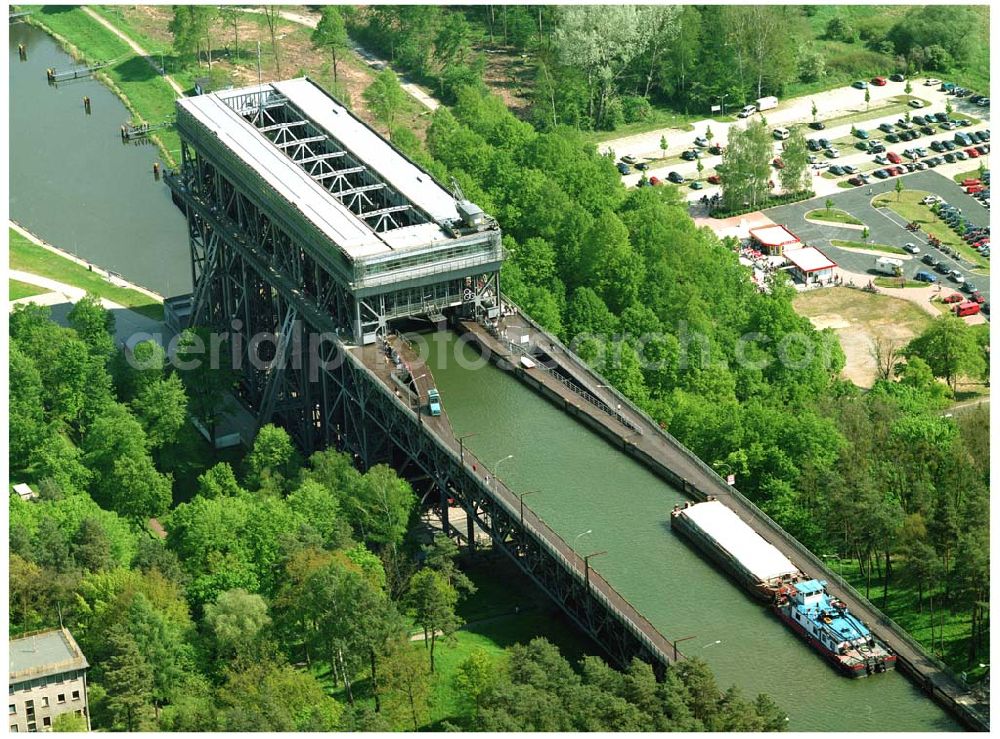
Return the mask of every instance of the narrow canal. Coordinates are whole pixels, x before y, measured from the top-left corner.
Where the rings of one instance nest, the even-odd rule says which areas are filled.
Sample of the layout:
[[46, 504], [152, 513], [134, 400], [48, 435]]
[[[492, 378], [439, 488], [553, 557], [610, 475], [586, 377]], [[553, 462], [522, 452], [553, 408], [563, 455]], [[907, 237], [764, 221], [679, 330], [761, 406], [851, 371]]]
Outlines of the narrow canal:
[[[122, 144], [118, 128], [131, 117], [121, 101], [97, 80], [83, 79], [47, 86], [45, 68], [68, 69], [75, 63], [46, 33], [24, 23], [10, 25], [9, 52], [9, 85], [10, 217], [50, 243], [167, 296], [191, 290], [190, 266], [184, 217], [171, 201], [167, 186], [153, 180], [152, 164], [160, 158], [153, 145]], [[19, 62], [18, 47], [22, 43], [27, 47], [27, 61]], [[92, 114], [84, 113], [83, 96], [90, 96]]]
[[[510, 377], [491, 366], [468, 369], [479, 364], [473, 350], [458, 348], [452, 335], [442, 335], [442, 342], [431, 342], [430, 363], [457, 434], [477, 433], [465, 442], [489, 465], [512, 454], [498, 469], [515, 490], [540, 490], [526, 501], [581, 554], [606, 550], [610, 553], [591, 560], [593, 565], [670, 639], [693, 636], [681, 646], [685, 653], [706, 658], [723, 686], [736, 682], [749, 697], [767, 691], [789, 712], [791, 731], [915, 731], [958, 730], [957, 724], [898, 673], [853, 681], [840, 677], [780, 623], [669, 531], [669, 509], [683, 496]], [[163, 184], [154, 182], [150, 171], [157, 154], [153, 147], [123, 146], [116, 131], [129, 116], [121, 102], [93, 79], [47, 88], [44, 69], [65, 68], [73, 62], [46, 34], [18, 23], [10, 28], [10, 216], [48, 241], [167, 295], [191, 289], [185, 224]], [[93, 115], [85, 116], [81, 102], [85, 94], [93, 100]], [[17, 43], [28, 47], [28, 62], [17, 61]]]
[[712, 666], [722, 687], [735, 683], [750, 697], [767, 692], [790, 714], [790, 731], [916, 731], [959, 730], [959, 726], [935, 703], [924, 696], [902, 674], [892, 673], [855, 681], [841, 676], [774, 617], [670, 530], [669, 510], [684, 497], [677, 491], [504, 372], [478, 361], [476, 352], [449, 334], [436, 334], [429, 343], [429, 362], [456, 434], [475, 434], [465, 442], [488, 467], [503, 459], [496, 472], [516, 491], [539, 490], [524, 500], [581, 555], [607, 550], [590, 563], [670, 640], [694, 636], [679, 646], [685, 654], [702, 657]]

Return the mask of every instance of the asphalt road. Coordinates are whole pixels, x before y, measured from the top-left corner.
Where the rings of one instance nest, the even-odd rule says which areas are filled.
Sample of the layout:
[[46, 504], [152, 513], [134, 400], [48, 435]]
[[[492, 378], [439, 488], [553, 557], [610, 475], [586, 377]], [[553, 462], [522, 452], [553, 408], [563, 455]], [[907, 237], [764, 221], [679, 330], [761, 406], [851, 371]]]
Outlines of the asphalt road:
[[[892, 210], [872, 208], [871, 200], [880, 193], [893, 193], [896, 179], [902, 179], [907, 189], [925, 190], [941, 197], [962, 210], [963, 217], [977, 225], [989, 225], [989, 211], [973, 198], [967, 195], [953, 180], [933, 171], [920, 171], [897, 178], [893, 178], [810, 200], [768, 209], [763, 213], [776, 222], [785, 225], [805, 242], [820, 248], [847, 271], [880, 276], [873, 270], [874, 256], [832, 246], [829, 239], [861, 241], [861, 231], [805, 221], [804, 215], [811, 210], [824, 208], [828, 198], [834, 202], [834, 207], [852, 214], [868, 226], [870, 242], [900, 246], [910, 241], [922, 249], [921, 255], [892, 255], [904, 260], [903, 274], [911, 279], [917, 271], [934, 271], [919, 260], [924, 254], [930, 252], [953, 269], [957, 269], [989, 300], [989, 277], [972, 273], [967, 260], [958, 261], [927, 245], [924, 233], [913, 234], [905, 229], [906, 221]], [[935, 273], [944, 288], [958, 289], [958, 285], [943, 275]]]

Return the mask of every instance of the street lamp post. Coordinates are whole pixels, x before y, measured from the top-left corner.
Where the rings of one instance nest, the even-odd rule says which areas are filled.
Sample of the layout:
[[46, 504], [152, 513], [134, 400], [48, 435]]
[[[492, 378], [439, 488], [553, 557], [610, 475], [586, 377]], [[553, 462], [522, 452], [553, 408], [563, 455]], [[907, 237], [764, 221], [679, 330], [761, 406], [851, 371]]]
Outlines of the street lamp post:
[[478, 432], [473, 432], [458, 437], [460, 445], [460, 459], [463, 465], [464, 463], [464, 439], [472, 437], [478, 435]]
[[498, 479], [497, 470], [500, 464], [503, 462], [513, 458], [514, 454], [510, 454], [497, 461], [493, 467], [494, 477], [494, 487], [496, 487], [497, 479]]
[[585, 568], [585, 591], [588, 595], [590, 591], [589, 564], [590, 558], [607, 554], [607, 551], [598, 551], [585, 556], [584, 558]]
[[672, 643], [675, 663], [679, 658], [679, 653], [677, 647], [678, 643], [696, 638], [696, 634], [691, 636], [689, 636], [673, 640]]
[[720, 101], [721, 109], [721, 114], [724, 118], [725, 114], [725, 100], [730, 94], [725, 94], [720, 96], [715, 96], [716, 100]]
[[539, 490], [531, 490], [519, 494], [520, 521], [522, 528], [524, 523], [524, 506], [523, 501], [524, 497], [528, 495], [533, 494], [540, 492]]

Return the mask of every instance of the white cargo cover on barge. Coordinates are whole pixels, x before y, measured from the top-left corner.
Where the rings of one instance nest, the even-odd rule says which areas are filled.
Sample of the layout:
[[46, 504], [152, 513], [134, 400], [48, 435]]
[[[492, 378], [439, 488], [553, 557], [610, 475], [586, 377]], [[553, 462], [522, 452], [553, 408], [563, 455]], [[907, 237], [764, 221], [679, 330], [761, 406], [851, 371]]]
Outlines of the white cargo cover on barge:
[[707, 554], [720, 563], [755, 595], [766, 600], [771, 600], [780, 584], [796, 581], [803, 576], [799, 569], [775, 547], [758, 534], [732, 510], [719, 501], [711, 500], [705, 502], [676, 507], [671, 515], [672, 526], [686, 535]]

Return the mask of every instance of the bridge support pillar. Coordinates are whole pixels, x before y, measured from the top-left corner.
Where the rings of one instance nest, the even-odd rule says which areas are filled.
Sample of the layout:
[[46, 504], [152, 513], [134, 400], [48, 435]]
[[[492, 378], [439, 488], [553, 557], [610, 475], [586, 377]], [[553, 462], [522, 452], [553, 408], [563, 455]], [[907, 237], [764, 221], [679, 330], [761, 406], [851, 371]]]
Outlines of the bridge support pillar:
[[440, 506], [441, 512], [442, 531], [446, 537], [451, 538], [452, 534], [449, 518], [449, 501], [447, 491], [445, 486], [439, 485]]
[[471, 515], [467, 515], [467, 538], [469, 553], [474, 554], [476, 549], [475, 538], [475, 528], [474, 517]]

